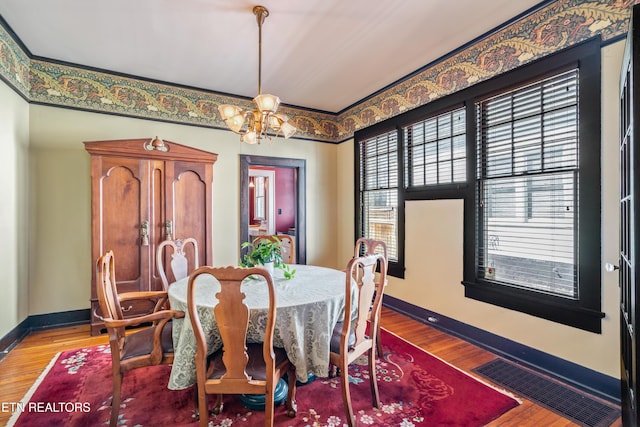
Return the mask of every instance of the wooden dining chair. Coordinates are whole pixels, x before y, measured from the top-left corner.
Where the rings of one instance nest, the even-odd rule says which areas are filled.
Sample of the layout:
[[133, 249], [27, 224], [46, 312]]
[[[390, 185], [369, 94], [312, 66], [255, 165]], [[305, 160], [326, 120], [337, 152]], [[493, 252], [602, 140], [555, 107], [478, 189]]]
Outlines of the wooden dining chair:
[[[217, 414], [223, 410], [223, 394], [265, 394], [265, 426], [273, 426], [274, 418], [274, 395], [277, 382], [288, 373], [288, 393], [285, 405], [288, 417], [295, 417], [297, 412], [295, 400], [296, 386], [295, 366], [290, 362], [284, 349], [272, 346], [276, 316], [276, 298], [274, 284], [266, 269], [261, 267], [247, 268], [226, 267], [218, 268], [203, 266], [190, 273], [187, 291], [187, 308], [196, 340], [196, 374], [197, 378], [196, 393], [200, 426], [204, 427], [208, 425], [207, 394], [218, 394], [213, 412]], [[214, 295], [218, 299], [213, 311], [222, 342], [222, 348], [209, 356], [207, 341], [197, 311], [195, 292], [197, 278], [202, 275], [210, 275], [216, 278], [220, 284], [220, 291]], [[269, 306], [263, 343], [247, 343], [247, 331], [249, 324], [249, 309], [245, 301], [245, 293], [251, 289], [241, 289], [241, 282], [249, 276], [262, 276], [265, 282], [254, 282], [251, 286], [268, 286]]]
[[[112, 360], [113, 392], [110, 425], [115, 426], [117, 422], [121, 399], [121, 386], [124, 373], [134, 369], [155, 365], [172, 364], [173, 358], [172, 319], [184, 317], [184, 312], [180, 311], [162, 309], [167, 302], [167, 291], [130, 292], [118, 294], [115, 276], [115, 265], [113, 251], [108, 251], [99, 258], [96, 266], [98, 299], [101, 313], [96, 313], [103, 321], [108, 333]], [[155, 310], [150, 314], [125, 318], [120, 303], [136, 300], [150, 300], [155, 301]], [[139, 326], [150, 322], [152, 326], [125, 334], [125, 327]]]
[[[189, 273], [199, 267], [199, 257], [198, 244], [196, 239], [190, 237], [185, 239], [165, 240], [159, 244], [156, 251], [156, 264], [158, 273], [161, 278], [164, 290], [168, 290], [169, 284], [187, 277]], [[169, 253], [171, 256], [171, 260], [165, 269], [165, 259], [168, 259]], [[193, 246], [191, 251], [185, 250], [189, 245]]]
[[[356, 425], [352, 406], [349, 387], [349, 376], [348, 369], [350, 364], [359, 357], [366, 354], [368, 358], [369, 376], [373, 405], [378, 409], [380, 405], [376, 372], [376, 348], [377, 334], [370, 331], [378, 331], [382, 297], [384, 292], [384, 282], [386, 278], [386, 265], [383, 254], [376, 254], [354, 257], [348, 264], [346, 270], [345, 301], [345, 312], [344, 319], [337, 323], [332, 335], [330, 347], [330, 363], [339, 369], [343, 398], [348, 424], [352, 426]], [[356, 297], [352, 298], [352, 288], [354, 279], [357, 286]], [[377, 265], [380, 271], [376, 274]], [[367, 325], [369, 332], [367, 336]]]
[[295, 264], [295, 248], [294, 237], [287, 234], [277, 234], [275, 235], [270, 235], [258, 236], [253, 242], [254, 245], [259, 241], [263, 239], [274, 240], [275, 236], [281, 243], [281, 253], [283, 260], [286, 264]]
[[356, 242], [354, 250], [354, 257], [357, 257], [367, 255], [372, 255], [376, 253], [379, 253], [383, 255], [386, 262], [388, 263], [387, 248], [385, 241], [361, 237]]
[[[354, 250], [354, 255], [355, 257], [371, 255], [378, 253], [383, 255], [386, 269], [388, 270], [388, 262], [387, 247], [385, 241], [361, 237], [356, 242]], [[382, 344], [380, 337], [379, 323], [376, 332], [376, 350], [379, 357], [382, 357], [383, 353]], [[384, 285], [385, 287], [387, 283], [385, 279]]]

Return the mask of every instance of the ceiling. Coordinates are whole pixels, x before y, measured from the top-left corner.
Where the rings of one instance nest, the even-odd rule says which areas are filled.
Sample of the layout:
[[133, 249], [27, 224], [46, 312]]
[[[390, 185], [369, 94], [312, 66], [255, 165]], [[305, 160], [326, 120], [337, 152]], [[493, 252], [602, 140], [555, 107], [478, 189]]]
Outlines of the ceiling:
[[258, 56], [258, 27], [252, 9], [257, 3], [267, 7], [270, 13], [262, 27], [262, 92], [278, 95], [285, 104], [331, 112], [338, 112], [540, 4], [540, 0], [399, 0], [395, 1], [347, 0], [124, 0], [98, 1], [76, 0], [1, 0], [0, 14], [34, 56], [150, 79], [252, 98], [257, 92]]

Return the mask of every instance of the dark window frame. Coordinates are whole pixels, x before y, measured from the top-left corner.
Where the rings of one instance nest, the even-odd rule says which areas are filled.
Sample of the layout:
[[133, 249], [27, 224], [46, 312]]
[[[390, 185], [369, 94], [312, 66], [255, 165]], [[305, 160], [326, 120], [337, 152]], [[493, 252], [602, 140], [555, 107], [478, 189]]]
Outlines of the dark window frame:
[[[405, 224], [404, 205], [407, 200], [463, 199], [464, 203], [464, 263], [463, 282], [466, 297], [596, 333], [602, 333], [601, 321], [605, 314], [601, 312], [601, 211], [600, 191], [601, 179], [600, 163], [601, 149], [601, 37], [597, 36], [586, 41], [485, 81], [356, 132], [354, 136], [355, 146], [355, 239], [359, 237], [360, 224], [359, 187], [359, 141], [396, 128], [398, 134], [399, 148], [398, 171], [400, 180], [398, 194], [398, 263], [390, 266], [390, 275], [404, 278], [404, 248]], [[576, 65], [580, 68], [579, 85], [579, 166], [581, 173], [579, 184], [578, 207], [579, 217], [578, 250], [580, 254], [578, 265], [579, 291], [576, 300], [497, 284], [478, 279], [476, 272], [477, 241], [476, 230], [477, 213], [475, 208], [477, 195], [476, 182], [476, 102], [489, 96], [545, 78]], [[466, 109], [467, 183], [441, 184], [408, 189], [405, 184], [403, 127], [454, 108], [464, 105]]]
[[[600, 196], [601, 174], [600, 170], [601, 136], [601, 62], [600, 37], [557, 53], [521, 68], [497, 77], [478, 86], [479, 93], [473, 100], [474, 104], [487, 96], [510, 90], [578, 66], [579, 70], [579, 146], [578, 150], [580, 175], [578, 185], [578, 247], [579, 259], [577, 264], [578, 296], [574, 299], [493, 283], [479, 278], [477, 273], [478, 237], [475, 233], [477, 217], [476, 206], [477, 190], [471, 197], [465, 211], [465, 245], [464, 276], [465, 296], [471, 298], [596, 333], [601, 333], [601, 319], [605, 316], [601, 311], [600, 241], [601, 237]], [[477, 161], [477, 153], [472, 160]]]
[[[409, 191], [422, 190], [431, 190], [447, 186], [465, 184], [469, 178], [466, 174], [466, 163], [468, 155], [466, 145], [466, 122], [463, 133], [455, 133], [454, 114], [461, 110], [466, 121], [466, 110], [463, 105], [455, 105], [442, 111], [432, 112], [424, 118], [402, 126], [404, 162], [404, 189]], [[413, 135], [413, 128], [417, 125], [424, 126], [426, 121], [436, 120], [435, 140], [427, 141], [407, 141], [406, 135]], [[451, 118], [449, 135], [442, 137], [440, 133], [439, 119], [449, 115]], [[455, 165], [456, 160], [463, 160], [465, 165], [465, 176], [463, 180], [456, 180]], [[463, 137], [465, 151], [463, 156], [455, 155], [455, 137]], [[414, 165], [413, 151], [417, 148], [425, 151], [422, 165]], [[449, 139], [449, 158], [441, 159], [440, 143]], [[416, 166], [422, 166], [421, 171], [423, 175], [424, 184], [414, 184], [415, 177], [413, 170]], [[426, 146], [430, 144], [435, 144], [435, 161], [428, 162], [426, 156]], [[427, 182], [427, 165], [435, 166], [436, 183]], [[441, 180], [441, 164], [446, 164], [450, 166], [449, 181]]]
[[354, 244], [357, 239], [363, 236], [364, 232], [363, 213], [362, 215], [363, 204], [360, 191], [361, 185], [360, 178], [361, 174], [360, 147], [361, 142], [384, 134], [396, 132], [397, 134], [397, 185], [398, 190], [397, 199], [397, 222], [396, 226], [397, 240], [397, 260], [389, 260], [387, 274], [400, 278], [404, 278], [404, 201], [401, 197], [402, 192], [400, 191], [403, 184], [403, 177], [404, 171], [403, 166], [400, 161], [402, 157], [402, 142], [399, 130], [394, 126], [389, 127], [389, 123], [383, 123], [384, 126], [377, 126], [365, 129], [357, 133], [354, 144], [355, 174], [355, 229]]

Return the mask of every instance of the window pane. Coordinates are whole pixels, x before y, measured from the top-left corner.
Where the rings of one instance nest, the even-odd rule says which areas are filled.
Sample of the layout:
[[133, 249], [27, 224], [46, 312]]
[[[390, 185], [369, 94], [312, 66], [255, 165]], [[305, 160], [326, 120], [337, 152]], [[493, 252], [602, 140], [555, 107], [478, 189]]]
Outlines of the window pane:
[[437, 163], [428, 163], [430, 164], [426, 164], [424, 169], [425, 171], [425, 183], [429, 185], [433, 185], [438, 184], [438, 176]]
[[451, 114], [444, 114], [437, 117], [438, 127], [438, 137], [443, 138], [450, 137], [451, 133], [452, 119]]
[[450, 138], [446, 138], [441, 140], [438, 142], [438, 161], [442, 163], [451, 159], [451, 140]]
[[438, 146], [437, 142], [433, 142], [431, 143], [425, 144], [425, 162], [431, 164], [436, 163], [438, 160]]
[[465, 109], [460, 109], [452, 112], [452, 117], [453, 135], [464, 135], [466, 132], [466, 126]]
[[419, 164], [421, 165], [415, 165], [412, 172], [413, 178], [413, 185], [419, 186], [421, 185], [425, 185], [425, 178], [424, 173], [423, 173], [425, 169], [423, 164]]
[[574, 210], [574, 175], [570, 173], [563, 173], [549, 177], [532, 178], [526, 177], [504, 178], [488, 181], [484, 188], [484, 222], [483, 227], [484, 255], [481, 260], [481, 266], [485, 272], [490, 271], [490, 279], [496, 281], [569, 297], [576, 297], [574, 263], [575, 259]]
[[428, 142], [437, 141], [438, 137], [437, 126], [437, 118], [433, 118], [435, 119], [430, 119], [424, 122], [424, 141]]
[[452, 182], [452, 163], [448, 161], [446, 162], [439, 162], [438, 165], [438, 178], [440, 183], [447, 183]]
[[458, 160], [454, 160], [453, 165], [453, 181], [456, 182], [461, 182], [466, 181], [466, 163], [464, 159], [460, 159]]
[[364, 196], [364, 222], [365, 226], [364, 231], [364, 237], [385, 241], [387, 246], [389, 260], [397, 260], [397, 191], [387, 190], [381, 190], [379, 191], [367, 192]]

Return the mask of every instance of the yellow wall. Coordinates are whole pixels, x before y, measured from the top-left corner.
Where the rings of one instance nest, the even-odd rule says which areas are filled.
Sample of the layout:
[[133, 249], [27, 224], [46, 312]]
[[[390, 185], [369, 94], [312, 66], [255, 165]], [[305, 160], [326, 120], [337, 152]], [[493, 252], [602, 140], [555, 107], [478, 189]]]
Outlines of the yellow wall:
[[[463, 276], [463, 200], [439, 200], [435, 201], [411, 201], [406, 203], [405, 280], [390, 278], [387, 294], [421, 307], [614, 377], [619, 378], [618, 275], [602, 272], [602, 309], [605, 313], [602, 334], [594, 334], [535, 317], [466, 298], [461, 283]], [[622, 41], [602, 49], [602, 256], [603, 262], [616, 262], [618, 246], [618, 161], [617, 157], [618, 131], [618, 83], [624, 45]], [[344, 260], [351, 256], [354, 232], [353, 140], [339, 146], [338, 163], [340, 183], [338, 198], [340, 224], [339, 257]]]
[[348, 262], [353, 255], [355, 239], [355, 203], [354, 182], [355, 178], [354, 163], [354, 144], [353, 139], [343, 143], [338, 146], [337, 160], [338, 186], [336, 193], [336, 199], [337, 213], [338, 217], [337, 254], [339, 268], [345, 268]]
[[276, 140], [253, 146], [240, 143], [238, 137], [231, 132], [70, 110], [36, 105], [30, 106], [30, 156], [32, 163], [30, 170], [33, 213], [30, 224], [30, 279], [29, 315], [89, 308], [90, 280], [93, 262], [90, 258], [90, 173], [89, 156], [81, 142], [93, 140], [154, 137], [153, 136], [217, 153], [219, 156], [214, 168], [213, 201], [213, 253], [215, 265], [237, 265], [239, 248], [239, 154], [249, 154], [306, 159], [307, 183], [307, 263], [334, 266], [335, 262], [336, 211], [332, 189], [336, 187], [336, 145], [296, 140]]
[[4, 84], [0, 82], [0, 145], [2, 152], [0, 156], [0, 193], [2, 200], [0, 204], [0, 235], [2, 239], [0, 246], [0, 338], [7, 333], [28, 315], [27, 298], [28, 289], [27, 284], [27, 211], [28, 129], [29, 119], [27, 102]]

